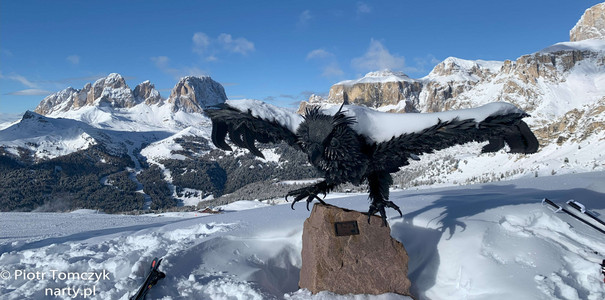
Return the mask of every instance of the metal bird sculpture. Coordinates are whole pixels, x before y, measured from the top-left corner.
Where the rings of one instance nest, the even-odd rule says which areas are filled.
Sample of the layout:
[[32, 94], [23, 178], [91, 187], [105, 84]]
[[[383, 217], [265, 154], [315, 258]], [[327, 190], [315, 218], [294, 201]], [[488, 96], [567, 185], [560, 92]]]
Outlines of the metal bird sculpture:
[[324, 175], [323, 180], [313, 185], [290, 191], [285, 198], [293, 196], [292, 209], [295, 203], [306, 198], [307, 206], [315, 199], [324, 203], [319, 194], [325, 195], [339, 185], [348, 182], [357, 185], [367, 181], [369, 188], [369, 216], [379, 213], [386, 226], [385, 208], [391, 208], [402, 214], [400, 208], [389, 200], [389, 187], [393, 182], [391, 174], [408, 164], [409, 159], [417, 160], [419, 155], [474, 141], [488, 141], [481, 152], [492, 152], [500, 150], [507, 144], [511, 153], [535, 153], [539, 147], [537, 139], [522, 118], [529, 116], [514, 105], [502, 102], [492, 103], [476, 108], [434, 113], [409, 113], [401, 114], [380, 112], [363, 107], [344, 104], [338, 108], [322, 110], [316, 107], [306, 109], [304, 116], [257, 100], [230, 100], [220, 105], [204, 110], [213, 122], [212, 141], [217, 147], [228, 151], [233, 149], [224, 141], [228, 134], [232, 143], [240, 147], [246, 148], [260, 158], [264, 155], [255, 147], [255, 142], [266, 143], [277, 143], [282, 141], [307, 154], [310, 163]]

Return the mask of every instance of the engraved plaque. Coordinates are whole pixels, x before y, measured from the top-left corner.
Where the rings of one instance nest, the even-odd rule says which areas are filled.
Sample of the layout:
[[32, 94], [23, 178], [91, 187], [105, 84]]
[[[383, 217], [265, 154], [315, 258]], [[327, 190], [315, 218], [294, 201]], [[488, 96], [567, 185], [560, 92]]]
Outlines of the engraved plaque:
[[334, 223], [335, 227], [335, 232], [336, 236], [343, 236], [356, 235], [360, 234], [358, 226], [357, 221], [347, 221], [345, 222], [336, 222]]

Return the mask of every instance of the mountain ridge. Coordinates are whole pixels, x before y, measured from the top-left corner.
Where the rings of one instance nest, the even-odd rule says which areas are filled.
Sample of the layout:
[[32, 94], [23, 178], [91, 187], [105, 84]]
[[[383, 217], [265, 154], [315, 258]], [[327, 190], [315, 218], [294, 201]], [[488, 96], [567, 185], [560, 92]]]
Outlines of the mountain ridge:
[[[496, 101], [504, 101], [511, 102], [530, 112], [536, 111], [537, 106], [535, 102], [542, 91], [556, 89], [556, 85], [566, 82], [575, 67], [582, 68], [583, 61], [588, 60], [592, 70], [587, 70], [600, 78], [605, 75], [605, 40], [586, 40], [582, 41], [558, 43], [531, 54], [521, 56], [515, 60], [497, 61], [471, 60], [449, 57], [435, 66], [427, 76], [416, 79], [404, 75], [394, 76], [392, 71], [371, 73], [359, 79], [341, 81], [332, 86], [327, 99], [314, 95], [307, 101], [301, 102], [298, 111], [302, 113], [307, 105], [335, 105], [343, 103], [345, 93], [350, 103], [366, 106], [383, 111], [398, 112], [433, 112], [470, 107]], [[553, 111], [543, 117], [559, 117], [568, 110], [597, 99], [592, 98], [588, 101], [576, 103], [560, 112]], [[601, 91], [597, 86], [598, 92], [605, 95], [605, 90]], [[580, 98], [572, 93], [571, 97]], [[541, 84], [551, 85], [535, 87]]]
[[[168, 98], [162, 98], [151, 82], [145, 81], [131, 90], [121, 75], [113, 73], [79, 89], [68, 88], [45, 98], [37, 108], [38, 113], [26, 112], [20, 120], [0, 128], [0, 166], [5, 180], [0, 182], [0, 200], [9, 198], [10, 207], [26, 210], [56, 202], [117, 211], [106, 203], [107, 193], [112, 192], [110, 203], [118, 203], [123, 195], [131, 200], [120, 209], [141, 208], [142, 197], [146, 207], [162, 209], [175, 206], [178, 200], [181, 204], [218, 203], [227, 199], [283, 196], [275, 185], [277, 181], [319, 177], [305, 162], [305, 156], [283, 144], [260, 147], [268, 160], [259, 159], [240, 149], [227, 153], [217, 150], [210, 141], [211, 122], [203, 115], [203, 108], [226, 101], [225, 89], [209, 77], [184, 77], [176, 84]], [[361, 78], [333, 84], [327, 99], [314, 95], [299, 105], [300, 113], [308, 106], [340, 106], [346, 95], [351, 104], [363, 105], [384, 111], [407, 113], [440, 111], [477, 106], [496, 101], [510, 101], [533, 115], [526, 120], [542, 144], [540, 150], [532, 155], [509, 154], [503, 151], [477, 156], [482, 145], [473, 143], [425, 155], [394, 176], [395, 186], [401, 188], [414, 188], [418, 186], [453, 185], [496, 181], [531, 176], [536, 177], [556, 174], [605, 170], [602, 142], [605, 136], [605, 40], [589, 39], [572, 42], [561, 42], [513, 60], [499, 61], [469, 60], [449, 56], [424, 77], [415, 79], [397, 71], [374, 71]], [[21, 189], [17, 181], [44, 187], [39, 192], [35, 188]], [[73, 191], [72, 184], [81, 187], [92, 187], [90, 191]], [[346, 184], [341, 190], [364, 190]], [[228, 197], [208, 201], [229, 192]]]
[[148, 80], [142, 82], [132, 90], [127, 84], [123, 76], [117, 73], [111, 73], [107, 76], [100, 78], [93, 83], [87, 83], [81, 90], [70, 87], [45, 97], [33, 111], [42, 115], [61, 117], [65, 112], [77, 110], [83, 107], [91, 106], [98, 107], [106, 107], [114, 109], [127, 109], [142, 104], [153, 106], [169, 105], [173, 112], [181, 111], [201, 113], [205, 107], [214, 105], [224, 102], [227, 98], [223, 86], [208, 76], [201, 77], [187, 76], [180, 79], [176, 84], [167, 99], [163, 98], [153, 84]]

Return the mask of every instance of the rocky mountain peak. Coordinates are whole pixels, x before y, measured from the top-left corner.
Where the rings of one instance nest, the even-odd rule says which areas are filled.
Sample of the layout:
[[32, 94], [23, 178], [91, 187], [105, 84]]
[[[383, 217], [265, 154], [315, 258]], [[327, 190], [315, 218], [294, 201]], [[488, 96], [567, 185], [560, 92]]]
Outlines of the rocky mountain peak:
[[[112, 73], [105, 77], [101, 78], [92, 83], [88, 83], [81, 89], [68, 88], [48, 96], [42, 100], [35, 110], [38, 114], [47, 115], [75, 110], [87, 106], [101, 106], [115, 108], [130, 108], [143, 103], [147, 105], [162, 105], [165, 101], [149, 80], [144, 81], [131, 90], [123, 76], [116, 73]], [[227, 99], [225, 91], [221, 84], [208, 77], [201, 77], [189, 76], [181, 79], [174, 87], [167, 102], [172, 105], [172, 111], [197, 112], [201, 112], [205, 107], [215, 105], [223, 102]]]
[[120, 74], [112, 73], [105, 77], [96, 80], [93, 84], [88, 83], [81, 89], [76, 89], [69, 87], [63, 90], [48, 96], [42, 100], [35, 110], [35, 112], [44, 115], [78, 109], [85, 106], [109, 106], [117, 108], [131, 107], [138, 104], [132, 92], [123, 77]]
[[107, 87], [115, 89], [125, 88], [129, 88], [124, 78], [120, 74], [116, 73], [110, 73], [107, 77], [101, 78], [96, 81], [92, 86], [96, 88]]
[[56, 93], [50, 95], [44, 98], [38, 105], [34, 111], [39, 114], [46, 115], [56, 111], [67, 111], [73, 107], [77, 107], [81, 104], [86, 102], [87, 94], [91, 89], [91, 85], [87, 84], [83, 90], [79, 90], [69, 87]]
[[21, 121], [31, 119], [41, 118], [41, 115], [38, 114], [29, 110], [27, 110], [22, 117]]
[[431, 73], [426, 77], [433, 79], [440, 77], [444, 77], [448, 80], [453, 81], [465, 81], [469, 80], [474, 81], [482, 79], [498, 72], [502, 66], [502, 62], [497, 61], [467, 60], [453, 57], [449, 57], [435, 66]]
[[155, 88], [154, 84], [152, 84], [148, 79], [135, 87], [133, 91], [133, 95], [137, 103], [141, 103], [143, 102], [149, 105], [153, 105], [161, 103], [163, 100], [159, 92]]
[[[300, 105], [298, 112], [302, 113], [309, 106], [341, 104], [347, 94], [350, 103], [393, 112], [409, 112], [414, 111], [433, 112], [470, 107], [496, 101], [508, 101], [544, 120], [560, 116], [579, 103], [588, 103], [602, 92], [599, 76], [604, 73], [605, 59], [605, 40], [591, 39], [575, 42], [564, 42], [556, 44], [534, 53], [521, 56], [515, 60], [499, 61], [468, 60], [452, 57], [447, 58], [436, 66], [429, 75], [419, 79], [413, 79], [397, 73], [372, 72], [359, 79], [340, 82], [331, 87], [328, 98], [324, 99], [314, 96]], [[583, 91], [581, 86], [595, 86], [590, 92]], [[400, 81], [384, 80], [398, 75]], [[561, 97], [566, 101], [554, 101], [555, 97]], [[576, 84], [579, 78], [584, 78], [582, 84]], [[535, 110], [542, 112], [533, 114]]]
[[376, 83], [377, 84], [388, 82], [398, 82], [414, 80], [402, 72], [394, 71], [388, 69], [384, 69], [386, 70], [375, 71], [367, 73], [365, 76], [359, 79], [341, 81], [341, 82], [335, 84], [335, 85], [352, 86], [358, 84], [362, 84], [367, 83], [372, 84]]
[[[389, 70], [382, 70], [368, 73], [363, 77], [359, 79], [342, 81], [332, 86], [329, 92], [327, 103], [339, 104], [343, 102], [346, 96], [350, 104], [354, 104], [359, 105], [376, 108], [391, 105], [400, 105], [399, 101], [413, 98], [418, 95], [421, 85], [420, 81], [412, 79], [402, 72], [397, 72]], [[403, 110], [408, 111], [414, 110], [410, 102]], [[312, 100], [317, 102], [317, 99]]]
[[605, 39], [605, 1], [592, 7], [586, 10], [580, 19], [576, 24], [570, 31], [570, 41], [579, 41], [589, 39]]
[[325, 102], [325, 100], [322, 96], [315, 94], [311, 94], [309, 98], [308, 102], [313, 104], [317, 104]]
[[139, 103], [136, 102], [132, 91], [126, 83], [125, 79], [119, 74], [115, 73], [111, 73], [107, 77], [99, 79], [92, 85], [92, 89], [87, 98], [87, 105], [107, 105], [116, 108], [123, 108], [132, 107]]
[[192, 76], [188, 76], [182, 78], [174, 87], [168, 100], [173, 106], [173, 111], [182, 111], [190, 113], [195, 112], [202, 112], [204, 108], [222, 103], [228, 99], [222, 85], [212, 79], [208, 76], [200, 77]]

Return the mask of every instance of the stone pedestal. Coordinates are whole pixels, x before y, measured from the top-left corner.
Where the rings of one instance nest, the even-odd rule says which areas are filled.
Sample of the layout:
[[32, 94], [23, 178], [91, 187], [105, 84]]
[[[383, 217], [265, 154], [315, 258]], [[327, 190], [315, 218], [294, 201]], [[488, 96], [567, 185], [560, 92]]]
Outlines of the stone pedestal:
[[408, 255], [401, 243], [391, 237], [389, 227], [382, 227], [381, 217], [373, 216], [369, 225], [367, 221], [367, 215], [360, 212], [348, 210], [329, 205], [315, 204], [310, 217], [304, 222], [302, 257], [302, 265], [300, 276], [299, 287], [309, 289], [313, 294], [322, 291], [329, 291], [339, 294], [373, 294], [394, 293], [411, 296], [409, 290], [411, 284], [407, 276]]

